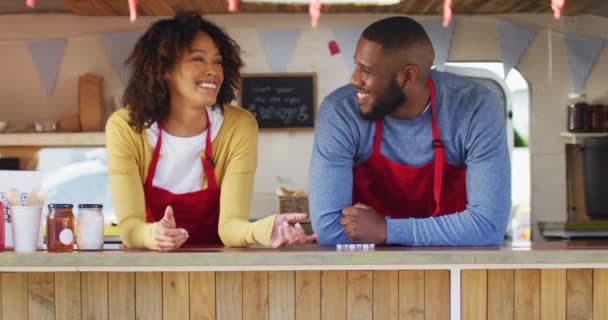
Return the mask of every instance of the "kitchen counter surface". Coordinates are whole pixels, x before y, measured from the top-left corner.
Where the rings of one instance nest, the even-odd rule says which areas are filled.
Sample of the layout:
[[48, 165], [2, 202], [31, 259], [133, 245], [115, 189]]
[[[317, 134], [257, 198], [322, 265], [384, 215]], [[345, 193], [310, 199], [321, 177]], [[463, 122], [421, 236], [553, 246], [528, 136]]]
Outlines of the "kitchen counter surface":
[[320, 247], [316, 245], [305, 245], [279, 249], [253, 248], [246, 249], [210, 247], [183, 248], [176, 252], [164, 253], [140, 250], [123, 249], [116, 245], [107, 245], [104, 251], [96, 252], [49, 253], [45, 251], [27, 254], [21, 254], [8, 250], [0, 253], [0, 271], [244, 271], [267, 270], [385, 270], [408, 269], [439, 269], [458, 266], [464, 269], [531, 267], [537, 268], [568, 267], [589, 267], [608, 266], [608, 242], [550, 242], [523, 246], [430, 248], [390, 247], [376, 247], [374, 251], [348, 252], [337, 252], [335, 247]]

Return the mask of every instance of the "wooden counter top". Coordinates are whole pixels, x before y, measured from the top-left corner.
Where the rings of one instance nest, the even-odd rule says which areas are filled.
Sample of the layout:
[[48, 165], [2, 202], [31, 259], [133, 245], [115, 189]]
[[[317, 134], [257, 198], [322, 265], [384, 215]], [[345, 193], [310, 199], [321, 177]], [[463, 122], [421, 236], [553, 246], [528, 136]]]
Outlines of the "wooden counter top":
[[361, 252], [337, 252], [335, 247], [320, 247], [316, 245], [305, 245], [280, 249], [252, 248], [243, 249], [210, 247], [200, 248], [185, 248], [175, 252], [163, 253], [150, 251], [121, 249], [116, 246], [110, 246], [102, 252], [49, 253], [45, 251], [29, 254], [20, 254], [10, 251], [0, 252], [0, 271], [244, 271], [267, 270], [382, 270], [407, 269], [438, 269], [459, 266], [463, 268], [502, 268], [526, 265], [537, 268], [568, 265], [581, 267], [597, 265], [608, 265], [608, 243], [574, 243], [557, 242], [537, 244], [527, 247], [504, 246], [499, 248], [421, 248], [399, 247], [376, 247], [375, 251]]

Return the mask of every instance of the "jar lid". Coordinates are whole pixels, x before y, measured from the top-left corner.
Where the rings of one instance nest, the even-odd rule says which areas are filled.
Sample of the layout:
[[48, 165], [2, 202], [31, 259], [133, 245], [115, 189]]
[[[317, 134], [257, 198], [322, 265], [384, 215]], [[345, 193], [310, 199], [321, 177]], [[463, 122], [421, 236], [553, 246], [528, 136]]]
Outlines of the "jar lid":
[[69, 209], [73, 208], [73, 205], [71, 204], [49, 204], [48, 207], [50, 209]]
[[79, 203], [78, 208], [95, 208], [99, 209], [103, 208], [103, 205], [101, 204], [80, 204]]

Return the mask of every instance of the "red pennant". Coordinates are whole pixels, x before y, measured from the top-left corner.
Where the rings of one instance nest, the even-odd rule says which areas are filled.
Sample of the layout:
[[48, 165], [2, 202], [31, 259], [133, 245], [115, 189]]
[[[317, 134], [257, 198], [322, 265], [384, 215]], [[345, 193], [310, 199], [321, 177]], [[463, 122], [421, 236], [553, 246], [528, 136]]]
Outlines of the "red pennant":
[[332, 41], [329, 41], [328, 45], [331, 57], [332, 56], [333, 56], [340, 53], [340, 49], [338, 45], [335, 40], [330, 40]]
[[443, 7], [443, 22], [442, 24], [444, 28], [449, 26], [452, 15], [452, 0], [444, 0]]
[[238, 0], [227, 0], [228, 2], [228, 11], [231, 12], [236, 12], [238, 9]]
[[311, 18], [311, 26], [312, 28], [316, 28], [321, 14], [321, 0], [310, 0], [309, 10], [309, 14]]
[[551, 0], [551, 8], [553, 9], [554, 13], [554, 18], [559, 20], [562, 14], [565, 3], [566, 0]]
[[130, 21], [133, 22], [137, 19], [137, 0], [128, 0], [129, 11], [130, 15]]

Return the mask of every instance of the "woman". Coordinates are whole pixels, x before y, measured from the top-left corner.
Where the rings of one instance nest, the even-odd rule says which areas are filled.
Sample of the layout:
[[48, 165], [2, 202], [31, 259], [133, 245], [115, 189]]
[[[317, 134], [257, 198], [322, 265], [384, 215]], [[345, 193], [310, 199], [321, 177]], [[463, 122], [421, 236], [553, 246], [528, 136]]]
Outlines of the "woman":
[[109, 179], [122, 242], [128, 247], [167, 251], [174, 250], [185, 244], [221, 244], [240, 247], [256, 244], [273, 247], [314, 241], [315, 235], [307, 236], [297, 222], [306, 218], [306, 214], [286, 214], [271, 216], [252, 223], [247, 221], [256, 165], [258, 128], [255, 118], [245, 110], [229, 105], [234, 98], [243, 64], [239, 47], [222, 29], [191, 12], [155, 22], [140, 38], [127, 61], [132, 73], [123, 98], [125, 109], [115, 112], [110, 118], [106, 127]]

